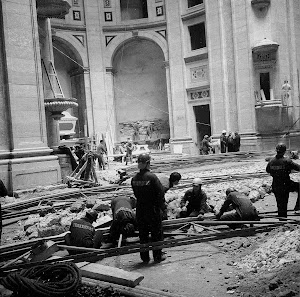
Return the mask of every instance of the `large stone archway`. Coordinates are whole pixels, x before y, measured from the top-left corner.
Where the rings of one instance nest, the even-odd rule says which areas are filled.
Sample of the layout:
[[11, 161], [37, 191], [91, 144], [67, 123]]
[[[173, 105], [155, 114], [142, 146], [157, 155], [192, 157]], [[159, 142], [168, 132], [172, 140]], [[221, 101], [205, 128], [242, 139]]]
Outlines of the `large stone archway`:
[[153, 41], [143, 38], [136, 38], [123, 43], [118, 49], [113, 57], [114, 81], [114, 97], [116, 120], [116, 133], [118, 141], [124, 141], [130, 138], [137, 142], [157, 143], [159, 139], [170, 139], [168, 104], [168, 100], [164, 54], [160, 47]]

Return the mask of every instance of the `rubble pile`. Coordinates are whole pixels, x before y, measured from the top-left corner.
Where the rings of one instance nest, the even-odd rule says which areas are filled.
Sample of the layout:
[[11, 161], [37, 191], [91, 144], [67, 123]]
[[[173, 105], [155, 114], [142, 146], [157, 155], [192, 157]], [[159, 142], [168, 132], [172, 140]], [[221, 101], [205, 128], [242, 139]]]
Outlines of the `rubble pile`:
[[260, 247], [255, 250], [250, 254], [246, 256], [239, 262], [235, 263], [238, 268], [243, 269], [247, 271], [257, 272], [262, 271], [270, 271], [281, 266], [286, 263], [295, 261], [300, 259], [300, 231], [299, 227], [291, 226], [290, 229], [291, 230], [281, 231], [277, 233], [272, 236], [268, 237], [267, 241], [261, 244]]
[[[264, 180], [257, 178], [256, 179], [237, 181], [223, 182], [205, 185], [202, 186], [202, 189], [206, 192], [208, 199], [207, 203], [212, 206], [218, 212], [224, 201], [226, 197], [225, 192], [228, 187], [232, 187], [248, 196], [251, 201], [254, 202], [264, 198], [266, 194], [267, 195], [271, 193], [271, 179], [269, 178]], [[168, 219], [174, 219], [179, 217], [180, 207], [180, 203], [181, 199], [184, 195], [186, 189], [181, 190], [175, 190], [167, 192], [165, 196], [166, 202], [168, 205]]]
[[95, 221], [95, 226], [99, 225], [110, 220], [112, 216], [110, 208], [110, 201], [104, 202], [98, 199], [99, 200], [89, 200], [85, 203], [80, 201], [72, 204], [69, 208], [47, 213], [48, 214], [34, 214], [29, 216], [27, 220], [23, 224], [23, 230], [17, 232], [12, 239], [15, 240], [23, 240], [36, 238], [41, 237], [45, 237], [57, 235], [68, 231], [71, 224], [72, 220], [81, 218], [85, 216], [87, 210], [92, 209], [98, 211], [98, 218], [96, 222]]

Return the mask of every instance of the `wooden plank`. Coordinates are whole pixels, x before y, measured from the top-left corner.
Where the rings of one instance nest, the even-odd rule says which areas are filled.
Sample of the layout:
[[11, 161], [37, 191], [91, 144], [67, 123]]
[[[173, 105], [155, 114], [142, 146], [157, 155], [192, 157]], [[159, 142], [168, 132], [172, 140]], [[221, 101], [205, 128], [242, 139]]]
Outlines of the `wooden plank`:
[[85, 284], [95, 285], [99, 285], [100, 287], [105, 288], [111, 287], [116, 290], [120, 292], [123, 295], [133, 297], [146, 297], [144, 296], [151, 297], [184, 297], [183, 295], [179, 295], [174, 293], [157, 290], [149, 288], [142, 286], [139, 285], [133, 288], [120, 285], [116, 284], [112, 284], [107, 282], [96, 280], [91, 279], [89, 278], [83, 277], [81, 281]]
[[108, 282], [131, 287], [135, 287], [144, 279], [143, 275], [137, 272], [130, 272], [114, 267], [107, 266], [96, 263], [91, 263], [80, 268], [82, 276], [94, 279]]

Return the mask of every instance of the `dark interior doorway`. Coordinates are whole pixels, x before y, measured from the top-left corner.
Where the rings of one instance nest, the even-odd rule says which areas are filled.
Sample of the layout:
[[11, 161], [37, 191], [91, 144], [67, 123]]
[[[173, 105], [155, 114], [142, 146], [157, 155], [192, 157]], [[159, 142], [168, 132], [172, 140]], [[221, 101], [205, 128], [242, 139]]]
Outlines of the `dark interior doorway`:
[[266, 99], [266, 100], [270, 100], [270, 73], [268, 72], [266, 73], [260, 73], [260, 90], [261, 88], [264, 92]]
[[208, 104], [206, 105], [194, 106], [193, 108], [194, 110], [196, 122], [197, 132], [197, 142], [199, 149], [202, 140], [205, 134], [206, 135], [211, 136], [211, 129], [210, 112], [210, 108]]

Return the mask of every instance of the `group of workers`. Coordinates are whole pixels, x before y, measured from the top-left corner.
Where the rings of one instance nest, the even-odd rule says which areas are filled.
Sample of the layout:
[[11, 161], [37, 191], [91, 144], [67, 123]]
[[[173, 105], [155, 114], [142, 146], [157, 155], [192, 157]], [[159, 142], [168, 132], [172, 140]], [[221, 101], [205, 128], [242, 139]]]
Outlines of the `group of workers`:
[[[138, 156], [137, 161], [139, 172], [134, 175], [131, 181], [131, 186], [135, 197], [119, 196], [112, 199], [111, 204], [113, 219], [110, 229], [109, 240], [114, 246], [122, 234], [124, 238], [134, 236], [138, 229], [140, 244], [163, 241], [164, 238], [162, 224], [163, 220], [167, 218], [167, 205], [165, 199], [165, 193], [171, 188], [178, 184], [181, 179], [180, 173], [174, 172], [168, 177], [159, 177], [150, 171], [150, 162], [151, 158], [149, 154], [143, 153]], [[205, 192], [202, 188], [203, 182], [200, 178], [195, 178], [192, 184], [192, 188], [186, 191], [180, 202], [180, 217], [194, 217], [202, 220], [205, 213], [214, 212], [216, 219], [223, 221], [254, 221], [259, 220], [259, 215], [255, 207], [247, 196], [230, 187], [226, 191], [226, 198], [218, 213], [213, 207], [207, 204], [207, 196]], [[300, 166], [289, 158], [284, 156], [286, 151], [286, 145], [281, 143], [276, 146], [276, 156], [271, 159], [267, 165], [266, 170], [273, 178], [272, 187], [276, 199], [279, 219], [287, 218], [287, 206], [290, 192], [298, 192], [298, 198], [294, 210], [296, 211], [300, 210], [300, 198], [299, 183], [290, 179], [290, 173], [293, 171], [300, 171]], [[101, 231], [96, 231], [93, 224], [98, 219], [98, 213], [93, 210], [89, 210], [84, 218], [79, 219], [72, 221], [69, 232], [65, 237], [66, 245], [73, 246], [91, 248], [100, 248], [103, 242], [103, 235]], [[160, 262], [166, 259], [166, 256], [161, 249], [153, 249], [153, 258], [155, 262]], [[140, 251], [141, 260], [145, 263], [149, 263], [150, 259], [149, 251]], [[0, 179], [0, 196], [6, 196], [8, 192]], [[243, 228], [243, 225], [229, 224], [232, 229], [239, 227]], [[233, 208], [236, 212], [225, 213]], [[68, 252], [72, 253], [72, 249]]]

